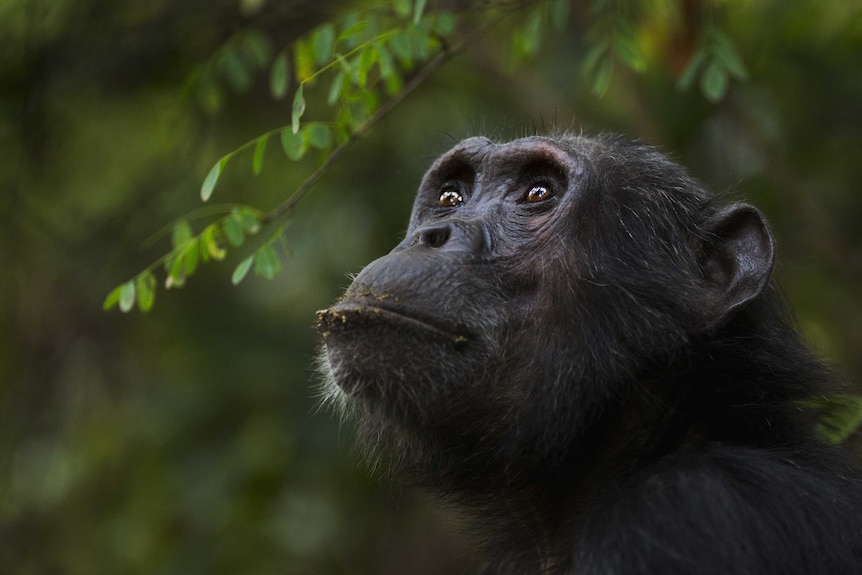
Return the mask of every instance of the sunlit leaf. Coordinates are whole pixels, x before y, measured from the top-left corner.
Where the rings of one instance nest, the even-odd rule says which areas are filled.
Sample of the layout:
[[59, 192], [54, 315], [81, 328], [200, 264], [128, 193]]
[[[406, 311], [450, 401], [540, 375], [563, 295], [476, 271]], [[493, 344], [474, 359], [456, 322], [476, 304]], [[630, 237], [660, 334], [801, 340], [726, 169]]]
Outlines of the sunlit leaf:
[[255, 259], [254, 254], [244, 259], [235, 269], [232, 275], [231, 281], [233, 285], [238, 285], [246, 276], [250, 270]]
[[226, 155], [219, 160], [211, 169], [208, 173], [201, 187], [201, 199], [205, 202], [210, 198], [221, 174], [229, 159], [229, 155]]
[[294, 133], [291, 129], [284, 129], [281, 133], [281, 141], [282, 147], [287, 157], [293, 161], [297, 161], [301, 159], [307, 150], [307, 142], [303, 135], [298, 133]]
[[303, 92], [303, 87], [301, 83], [297, 88], [292, 105], [291, 126], [292, 131], [295, 135], [299, 131], [300, 119], [304, 112], [306, 107]]
[[268, 136], [262, 136], [256, 141], [253, 157], [252, 165], [253, 173], [258, 176], [262, 168], [265, 150], [268, 138]]
[[305, 81], [313, 75], [314, 71], [314, 57], [313, 50], [307, 42], [303, 41], [297, 41], [294, 45], [294, 59], [296, 79], [298, 83]]
[[270, 77], [270, 88], [272, 96], [278, 100], [282, 99], [287, 93], [289, 82], [289, 61], [286, 54], [282, 54], [278, 56], [273, 64]]
[[189, 222], [185, 219], [180, 219], [175, 225], [172, 231], [172, 244], [173, 248], [178, 248], [183, 246], [193, 237], [193, 231]]
[[155, 298], [156, 280], [155, 276], [150, 271], [146, 271], [141, 274], [135, 279], [138, 306], [140, 311], [144, 313], [148, 312], [153, 306]]
[[207, 251], [211, 258], [217, 261], [223, 260], [226, 255], [226, 250], [222, 247], [220, 238], [218, 225], [214, 224], [207, 227], [204, 231], [201, 237], [201, 241], [206, 245]]
[[166, 288], [181, 287], [185, 284], [185, 259], [183, 254], [178, 254], [172, 262], [166, 281]]
[[118, 304], [120, 297], [121, 293], [125, 286], [125, 284], [118, 286], [108, 294], [103, 303], [102, 308], [105, 311], [109, 310]]
[[380, 74], [386, 80], [396, 72], [394, 62], [389, 51], [383, 43], [376, 46], [377, 50], [377, 59], [379, 64]]
[[121, 311], [128, 312], [132, 309], [135, 303], [136, 295], [135, 284], [132, 280], [122, 286], [118, 301]]
[[184, 272], [186, 276], [191, 276], [197, 268], [199, 252], [198, 244], [199, 240], [198, 238], [194, 238], [189, 243], [186, 249], [183, 253], [184, 267]]
[[332, 57], [335, 43], [335, 28], [333, 24], [329, 23], [325, 23], [314, 31], [312, 38], [312, 43], [315, 60], [319, 67], [329, 63]]
[[224, 219], [222, 223], [222, 229], [229, 244], [234, 247], [238, 247], [242, 245], [245, 239], [242, 222], [241, 218], [238, 213], [234, 212]]
[[714, 103], [720, 101], [724, 96], [727, 90], [728, 82], [728, 77], [726, 71], [716, 61], [711, 61], [706, 67], [701, 77], [700, 85], [702, 93], [709, 101]]
[[377, 58], [377, 49], [372, 45], [365, 48], [361, 53], [358, 59], [357, 70], [358, 85], [364, 88], [367, 82], [368, 74], [370, 70]]

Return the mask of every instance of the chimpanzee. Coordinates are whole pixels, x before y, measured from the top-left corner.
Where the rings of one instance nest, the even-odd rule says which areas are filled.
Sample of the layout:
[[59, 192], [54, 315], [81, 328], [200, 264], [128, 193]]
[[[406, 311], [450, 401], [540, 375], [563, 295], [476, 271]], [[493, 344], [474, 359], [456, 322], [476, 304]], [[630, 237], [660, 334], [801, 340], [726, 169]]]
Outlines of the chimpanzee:
[[652, 147], [620, 136], [532, 136], [501, 145], [480, 137], [464, 140], [437, 160], [422, 180], [405, 239], [392, 252], [365, 267], [336, 304], [319, 314], [325, 397], [357, 420], [360, 445], [371, 460], [404, 481], [426, 487], [471, 517], [483, 551], [481, 572], [491, 574], [862, 574], [862, 481], [840, 453], [818, 441], [805, 405], [834, 391], [833, 375], [802, 343], [770, 279], [775, 244], [762, 214], [746, 203], [723, 203]]

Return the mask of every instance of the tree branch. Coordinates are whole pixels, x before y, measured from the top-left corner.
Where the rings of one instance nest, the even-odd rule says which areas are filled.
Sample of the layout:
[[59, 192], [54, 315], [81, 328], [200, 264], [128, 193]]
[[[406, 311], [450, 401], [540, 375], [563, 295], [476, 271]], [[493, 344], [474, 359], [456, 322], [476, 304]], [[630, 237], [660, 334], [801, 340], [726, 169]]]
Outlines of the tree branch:
[[396, 95], [389, 99], [373, 114], [355, 130], [350, 135], [347, 140], [337, 146], [322, 164], [302, 182], [299, 186], [288, 198], [265, 215], [261, 221], [265, 224], [269, 223], [282, 216], [291, 212], [296, 205], [303, 197], [318, 181], [321, 177], [327, 173], [353, 143], [362, 138], [373, 127], [433, 73], [462, 52], [465, 46], [463, 42], [452, 47], [446, 48], [421, 68], [413, 76]]

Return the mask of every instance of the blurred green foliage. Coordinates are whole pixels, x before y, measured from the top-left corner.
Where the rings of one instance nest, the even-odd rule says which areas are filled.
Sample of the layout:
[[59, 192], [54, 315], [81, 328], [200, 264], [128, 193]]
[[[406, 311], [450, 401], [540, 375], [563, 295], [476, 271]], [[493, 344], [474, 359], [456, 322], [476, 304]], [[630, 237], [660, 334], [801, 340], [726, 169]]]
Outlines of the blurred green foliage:
[[[149, 316], [103, 313], [103, 295], [170, 249], [170, 236], [140, 250], [152, 231], [200, 208], [201, 183], [221, 156], [292, 119], [289, 79], [297, 67], [323, 61], [327, 42], [318, 35], [307, 56], [279, 61], [280, 51], [341, 13], [342, 3], [259, 0], [112, 2], [108, 0], [10, 0], [0, 5], [0, 298], [0, 573], [183, 573], [436, 574], [469, 571], [468, 542], [453, 534], [452, 517], [434, 510], [415, 494], [377, 483], [350, 457], [351, 429], [317, 407], [313, 389], [314, 311], [331, 303], [359, 267], [390, 249], [404, 229], [416, 184], [433, 158], [460, 138], [481, 133], [502, 139], [557, 127], [626, 131], [663, 147], [712, 189], [747, 198], [765, 211], [779, 240], [778, 275], [809, 341], [853, 382], [862, 382], [862, 74], [862, 5], [802, 0], [551, 3], [568, 20], [565, 29], [536, 28], [535, 17], [518, 13], [484, 35], [389, 114], [368, 137], [349, 150], [297, 208], [285, 231], [280, 273], [270, 283], [251, 275], [237, 288], [230, 282], [255, 246], [232, 247], [232, 261], [202, 266], [185, 288], [161, 294]], [[314, 165], [291, 163], [273, 143], [219, 175], [218, 196], [228, 218], [236, 205], [277, 206], [306, 177]], [[457, 15], [466, 2], [439, 2]], [[317, 101], [306, 98], [309, 118], [320, 112]]]

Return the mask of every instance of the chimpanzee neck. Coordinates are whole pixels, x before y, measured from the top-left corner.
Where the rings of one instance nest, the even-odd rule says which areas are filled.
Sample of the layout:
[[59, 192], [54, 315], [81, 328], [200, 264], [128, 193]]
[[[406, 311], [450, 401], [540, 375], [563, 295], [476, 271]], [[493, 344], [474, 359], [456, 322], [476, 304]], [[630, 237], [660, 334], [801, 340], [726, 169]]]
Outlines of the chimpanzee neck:
[[[789, 324], [772, 322], [768, 333], [751, 327], [763, 321], [752, 316], [771, 312], [769, 307], [759, 306], [688, 348], [688, 353], [663, 361], [656, 361], [625, 386], [630, 392], [605, 411], [606, 416], [597, 416], [561, 463], [537, 469], [526, 481], [483, 499], [484, 505], [472, 511], [496, 562], [487, 566], [487, 573], [534, 572], [536, 565], [545, 565], [548, 573], [566, 573], [581, 525], [596, 512], [597, 503], [634, 475], [682, 453], [692, 455], [722, 446], [804, 455], [813, 440], [812, 422], [805, 422], [799, 408], [801, 401], [827, 391], [831, 384], [827, 369], [811, 355]], [[650, 389], [649, 395], [632, 391]]]

